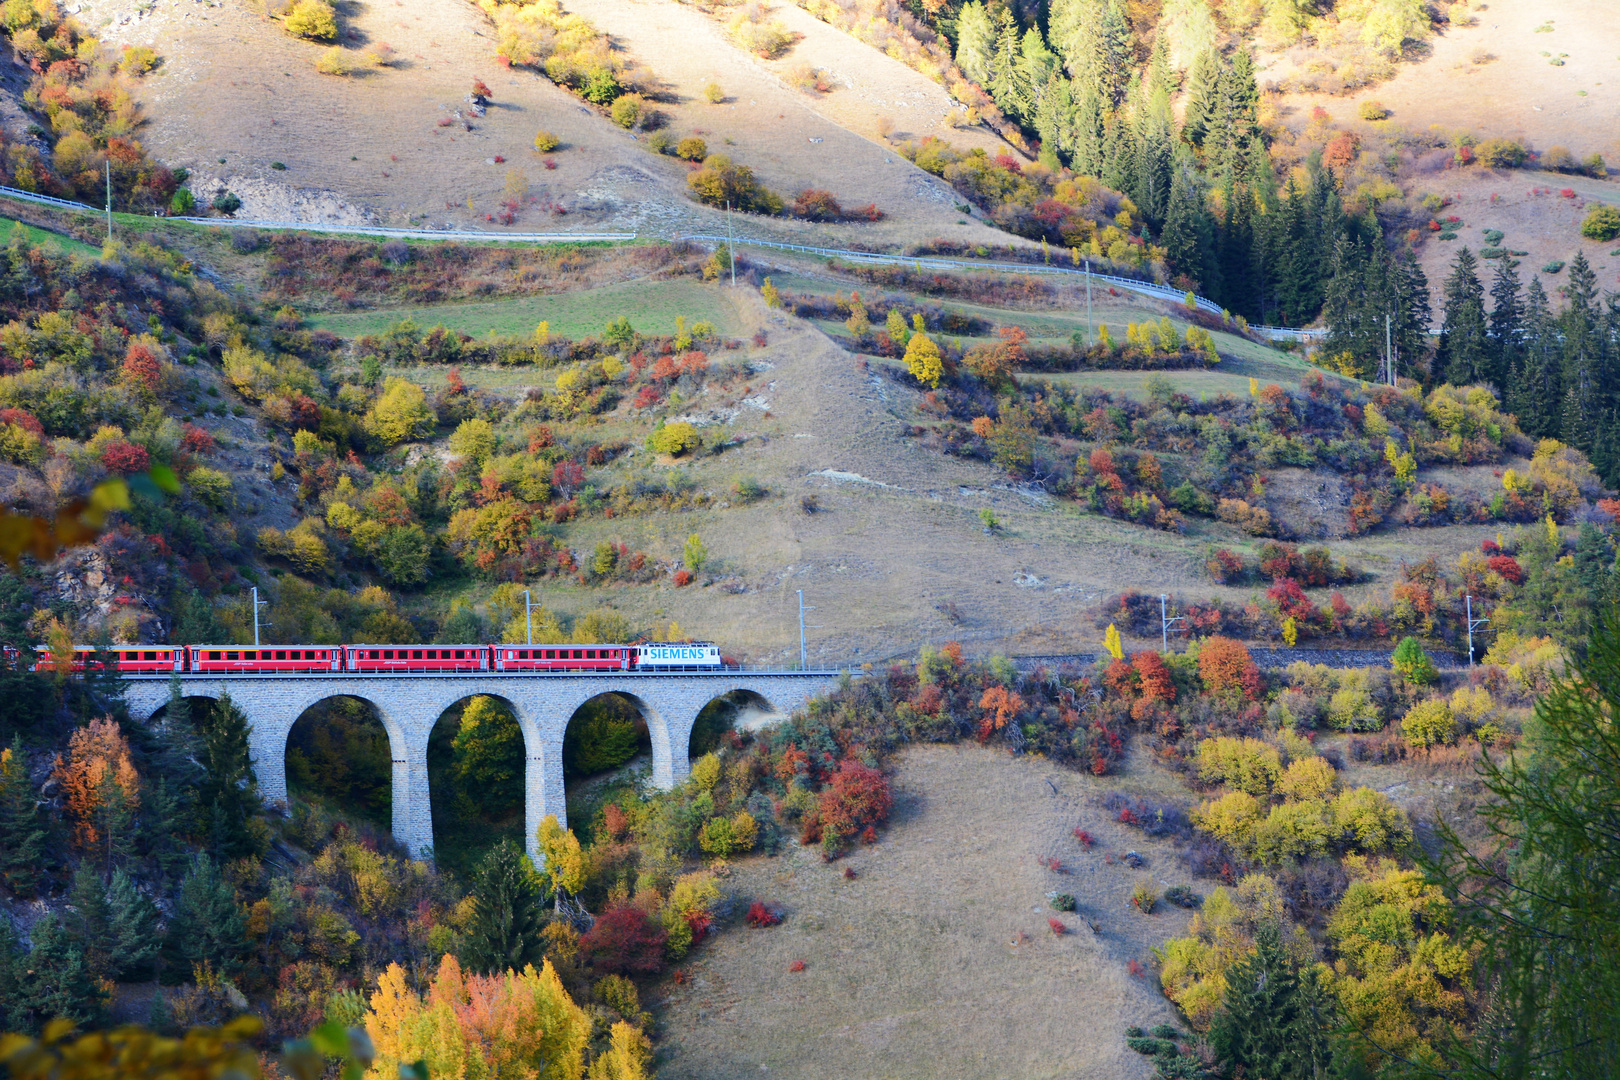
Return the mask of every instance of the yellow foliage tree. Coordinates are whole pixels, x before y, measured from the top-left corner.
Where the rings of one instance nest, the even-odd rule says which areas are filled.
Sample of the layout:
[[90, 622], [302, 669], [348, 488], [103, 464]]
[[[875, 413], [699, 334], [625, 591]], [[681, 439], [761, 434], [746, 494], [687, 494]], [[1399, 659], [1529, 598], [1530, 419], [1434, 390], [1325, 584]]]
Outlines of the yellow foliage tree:
[[1122, 660], [1124, 656], [1119, 632], [1114, 624], [1110, 623], [1105, 632], [1104, 646], [1107, 651], [1115, 660]]
[[386, 445], [392, 445], [427, 434], [433, 427], [433, 414], [426, 402], [426, 396], [422, 387], [398, 377], [387, 380], [384, 390], [366, 416], [365, 423], [368, 430]]
[[101, 820], [109, 800], [120, 799], [131, 814], [139, 805], [139, 778], [132, 761], [130, 747], [117, 722], [106, 716], [92, 721], [71, 735], [67, 760], [57, 755], [53, 775], [63, 789], [65, 806], [75, 821], [74, 841], [84, 848], [94, 847], [102, 837], [107, 824]]
[[537, 842], [545, 863], [541, 872], [553, 892], [562, 891], [574, 894], [584, 885], [586, 862], [580, 843], [572, 831], [563, 828], [555, 814], [548, 814], [537, 828]]

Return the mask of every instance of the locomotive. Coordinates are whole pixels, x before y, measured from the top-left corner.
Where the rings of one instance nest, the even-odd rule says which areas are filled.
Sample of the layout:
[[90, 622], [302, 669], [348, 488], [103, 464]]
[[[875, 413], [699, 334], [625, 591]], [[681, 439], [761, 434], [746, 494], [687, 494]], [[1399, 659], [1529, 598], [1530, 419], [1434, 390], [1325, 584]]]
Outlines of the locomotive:
[[[632, 644], [543, 644], [381, 645], [377, 644], [244, 646], [224, 645], [161, 646], [155, 645], [113, 645], [104, 650], [115, 658], [118, 672], [124, 675], [151, 675], [175, 673], [232, 675], [319, 674], [348, 673], [365, 675], [584, 672], [707, 672], [732, 666], [711, 642], [647, 642]], [[76, 673], [100, 668], [96, 647], [76, 646], [72, 668]], [[32, 671], [50, 670], [54, 666], [48, 646], [39, 646]]]

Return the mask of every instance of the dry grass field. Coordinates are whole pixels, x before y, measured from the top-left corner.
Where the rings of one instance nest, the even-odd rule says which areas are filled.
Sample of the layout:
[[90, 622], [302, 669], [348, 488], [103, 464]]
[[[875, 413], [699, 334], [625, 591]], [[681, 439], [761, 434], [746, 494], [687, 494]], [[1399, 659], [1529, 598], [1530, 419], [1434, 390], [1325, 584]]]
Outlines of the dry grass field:
[[[740, 860], [726, 885], [739, 904], [735, 922], [684, 966], [685, 984], [664, 980], [659, 1075], [667, 1080], [736, 1080], [747, 1077], [865, 1080], [912, 1078], [1147, 1078], [1152, 1063], [1124, 1047], [1124, 1027], [1177, 1021], [1151, 973], [1151, 947], [1186, 930], [1187, 912], [1163, 903], [1147, 917], [1130, 907], [1130, 891], [1144, 879], [1160, 894], [1171, 884], [1193, 885], [1168, 848], [1108, 819], [1094, 798], [1120, 780], [1095, 778], [972, 746], [918, 746], [898, 758], [895, 815], [878, 844], [827, 865], [816, 850], [789, 843], [784, 855]], [[753, 898], [775, 905], [787, 916], [779, 927], [750, 930], [739, 917]], [[1045, 895], [1055, 890], [1077, 897], [1073, 915], [1050, 911]], [[1133, 848], [1148, 860], [1140, 871], [1109, 860]], [[1099, 841], [1086, 853], [1071, 833], [1080, 826]], [[1056, 857], [1069, 873], [1053, 873], [1036, 860]], [[1046, 920], [1060, 917], [1070, 932], [1056, 938]], [[1150, 966], [1140, 978], [1126, 970], [1132, 959]]]

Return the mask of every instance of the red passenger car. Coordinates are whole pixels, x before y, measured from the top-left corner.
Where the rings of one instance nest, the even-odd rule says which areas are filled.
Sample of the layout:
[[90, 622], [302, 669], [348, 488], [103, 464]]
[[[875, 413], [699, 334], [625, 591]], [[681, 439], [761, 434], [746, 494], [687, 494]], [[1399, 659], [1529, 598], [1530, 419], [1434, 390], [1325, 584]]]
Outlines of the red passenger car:
[[[122, 674], [165, 674], [184, 671], [184, 648], [169, 646], [143, 646], [113, 645], [105, 650], [116, 659], [118, 671]], [[76, 673], [98, 669], [102, 665], [94, 658], [98, 648], [92, 646], [75, 646], [72, 670]], [[32, 667], [33, 671], [46, 671], [55, 669], [49, 646], [36, 646], [37, 660]]]
[[306, 645], [259, 647], [199, 645], [189, 647], [189, 670], [194, 673], [243, 674], [283, 674], [332, 672], [341, 671], [342, 650], [340, 646], [316, 646]]
[[356, 673], [385, 673], [407, 672], [430, 673], [458, 673], [490, 670], [489, 646], [473, 644], [428, 646], [354, 645], [345, 646], [344, 670]]
[[598, 671], [627, 670], [631, 667], [634, 649], [625, 645], [565, 646], [503, 645], [494, 646], [496, 670], [518, 672], [543, 671]]

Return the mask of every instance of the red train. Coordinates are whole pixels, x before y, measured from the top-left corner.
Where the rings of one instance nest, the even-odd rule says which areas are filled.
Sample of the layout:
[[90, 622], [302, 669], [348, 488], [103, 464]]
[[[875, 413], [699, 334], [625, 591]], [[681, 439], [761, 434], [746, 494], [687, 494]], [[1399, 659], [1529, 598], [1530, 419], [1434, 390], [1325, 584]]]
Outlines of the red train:
[[[706, 671], [731, 666], [713, 643], [643, 643], [579, 645], [382, 645], [378, 644], [243, 646], [218, 645], [168, 646], [110, 646], [120, 673], [136, 675], [179, 673], [204, 674], [307, 674], [330, 673], [377, 674], [457, 674], [493, 671], [517, 673], [617, 671], [632, 672]], [[75, 646], [74, 672], [97, 668], [96, 647]], [[50, 670], [53, 666], [48, 646], [39, 646], [33, 670]]]

